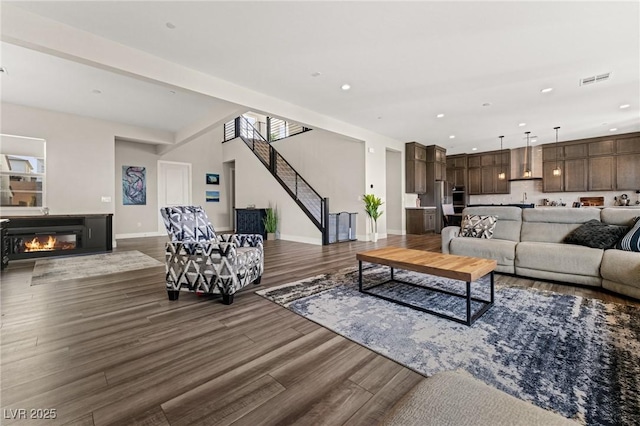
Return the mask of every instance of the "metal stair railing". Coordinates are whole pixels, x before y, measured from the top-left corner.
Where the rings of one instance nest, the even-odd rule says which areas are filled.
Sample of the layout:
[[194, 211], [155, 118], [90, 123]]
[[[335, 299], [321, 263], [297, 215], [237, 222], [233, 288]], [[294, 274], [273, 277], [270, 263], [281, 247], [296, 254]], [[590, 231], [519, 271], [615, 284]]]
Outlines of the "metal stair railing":
[[289, 122], [278, 118], [272, 117], [267, 117], [267, 130], [269, 142], [276, 141], [282, 139], [311, 130], [310, 128], [305, 127], [300, 124], [293, 122]]
[[329, 220], [329, 200], [320, 196], [308, 183], [272, 145], [249, 122], [245, 117], [240, 116], [224, 125], [225, 142], [239, 136], [276, 179], [320, 231], [322, 235], [323, 244], [329, 244], [328, 226]]

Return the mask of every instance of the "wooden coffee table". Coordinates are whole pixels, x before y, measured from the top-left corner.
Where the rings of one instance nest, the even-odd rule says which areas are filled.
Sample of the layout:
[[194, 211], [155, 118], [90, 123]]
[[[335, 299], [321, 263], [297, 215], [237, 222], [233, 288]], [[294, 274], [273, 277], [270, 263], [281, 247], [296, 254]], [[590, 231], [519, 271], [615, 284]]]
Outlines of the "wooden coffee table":
[[[359, 291], [379, 298], [425, 312], [470, 326], [494, 304], [494, 271], [497, 265], [495, 260], [453, 255], [417, 250], [394, 247], [384, 248], [358, 253], [356, 257], [359, 263]], [[466, 320], [411, 304], [404, 301], [377, 294], [369, 291], [370, 289], [391, 282], [396, 282], [445, 294], [466, 299]], [[399, 269], [448, 278], [466, 282], [466, 294], [462, 295], [445, 290], [398, 280], [394, 278], [394, 269]], [[362, 261], [391, 267], [391, 279], [363, 289]], [[471, 296], [471, 283], [483, 277], [490, 273], [490, 300], [483, 300]], [[482, 307], [474, 314], [471, 309], [471, 301], [482, 303]]]

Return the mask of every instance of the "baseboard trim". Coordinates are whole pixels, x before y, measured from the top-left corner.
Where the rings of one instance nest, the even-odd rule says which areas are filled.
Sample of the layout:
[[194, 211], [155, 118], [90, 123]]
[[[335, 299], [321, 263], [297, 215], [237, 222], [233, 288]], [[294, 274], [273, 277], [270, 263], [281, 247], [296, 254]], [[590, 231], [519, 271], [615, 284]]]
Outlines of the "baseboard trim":
[[297, 236], [293, 235], [281, 234], [279, 239], [283, 240], [304, 243], [318, 245], [322, 245], [322, 239], [320, 238], [305, 237]]
[[154, 232], [133, 233], [117, 234], [115, 235], [116, 239], [124, 239], [135, 238], [148, 237], [167, 236], [166, 232], [162, 232], [156, 231]]
[[387, 230], [387, 234], [398, 235], [406, 235], [406, 231], [405, 230], [389, 229]]

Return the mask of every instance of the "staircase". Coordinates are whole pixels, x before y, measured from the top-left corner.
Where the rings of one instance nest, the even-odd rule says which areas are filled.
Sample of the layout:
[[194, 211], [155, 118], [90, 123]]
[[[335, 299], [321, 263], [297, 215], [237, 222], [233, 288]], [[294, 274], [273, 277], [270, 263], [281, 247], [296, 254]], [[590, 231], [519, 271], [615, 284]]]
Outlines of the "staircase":
[[241, 116], [225, 124], [225, 142], [239, 136], [298, 205], [307, 216], [321, 232], [323, 245], [329, 244], [328, 224], [329, 220], [329, 200], [320, 196], [275, 149], [249, 122], [245, 117]]

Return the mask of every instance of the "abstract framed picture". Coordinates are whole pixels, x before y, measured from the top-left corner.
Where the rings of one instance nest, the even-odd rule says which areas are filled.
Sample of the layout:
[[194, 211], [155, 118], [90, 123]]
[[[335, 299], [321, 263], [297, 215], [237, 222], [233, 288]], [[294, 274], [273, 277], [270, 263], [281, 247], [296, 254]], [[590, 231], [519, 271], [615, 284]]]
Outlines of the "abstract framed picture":
[[208, 184], [219, 185], [220, 181], [219, 176], [219, 174], [207, 173], [206, 174], [206, 184]]
[[138, 166], [122, 166], [122, 189], [123, 205], [146, 205], [146, 168]]
[[219, 202], [220, 200], [220, 192], [218, 191], [206, 191], [206, 197], [205, 195], [206, 202]]

